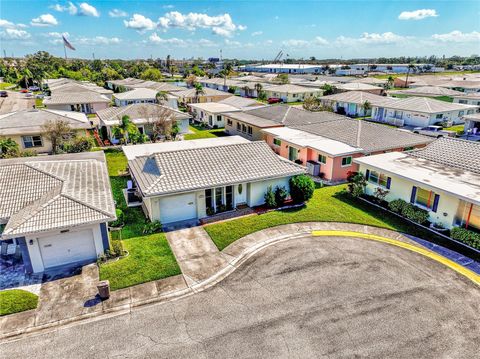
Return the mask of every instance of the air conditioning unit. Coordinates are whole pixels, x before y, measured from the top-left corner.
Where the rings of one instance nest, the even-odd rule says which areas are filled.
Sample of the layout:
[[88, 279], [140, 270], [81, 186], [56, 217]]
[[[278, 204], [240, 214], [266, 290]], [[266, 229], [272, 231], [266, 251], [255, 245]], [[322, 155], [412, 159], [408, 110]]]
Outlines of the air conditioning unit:
[[311, 161], [307, 161], [306, 165], [307, 169], [307, 173], [313, 176], [318, 176], [320, 172], [320, 163], [316, 162], [317, 161], [309, 160]]

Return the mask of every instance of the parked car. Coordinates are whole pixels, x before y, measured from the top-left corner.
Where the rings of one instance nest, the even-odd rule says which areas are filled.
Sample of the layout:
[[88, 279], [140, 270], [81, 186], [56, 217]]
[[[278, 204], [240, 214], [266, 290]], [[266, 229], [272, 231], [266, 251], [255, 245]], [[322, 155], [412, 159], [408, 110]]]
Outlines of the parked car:
[[270, 104], [279, 103], [283, 102], [284, 101], [280, 98], [275, 98], [271, 97], [273, 98], [268, 98], [267, 102]]
[[31, 86], [27, 88], [29, 89], [27, 90], [32, 91], [38, 91], [41, 89], [37, 86]]
[[6, 91], [0, 91], [0, 97], [8, 97], [8, 92]]
[[431, 125], [432, 126], [422, 127], [416, 127], [413, 129], [413, 133], [425, 135], [427, 136], [439, 138], [444, 137], [456, 137], [457, 133], [455, 131], [443, 130], [443, 126], [439, 126]]
[[29, 92], [28, 89], [22, 89], [21, 88], [20, 93], [28, 93]]
[[32, 97], [35, 95], [31, 92], [28, 92], [24, 94], [26, 95], [24, 96], [28, 97]]
[[36, 94], [35, 98], [40, 99], [44, 99], [45, 95], [43, 94]]

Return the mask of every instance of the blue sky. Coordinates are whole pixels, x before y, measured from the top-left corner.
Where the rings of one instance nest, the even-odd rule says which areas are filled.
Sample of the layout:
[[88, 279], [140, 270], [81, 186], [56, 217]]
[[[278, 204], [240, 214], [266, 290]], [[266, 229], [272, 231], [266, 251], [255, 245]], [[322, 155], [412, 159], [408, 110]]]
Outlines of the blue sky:
[[246, 0], [224, 1], [117, 1], [86, 1], [0, 0], [0, 49], [17, 56], [44, 50], [63, 57], [61, 35], [65, 34], [76, 49], [70, 56], [91, 58], [93, 52], [97, 58], [133, 58], [164, 57], [169, 54], [176, 58], [205, 57], [218, 57], [221, 49], [226, 58], [273, 59], [280, 49], [292, 57], [336, 58], [431, 55], [443, 56], [480, 54], [480, 1], [404, 1], [385, 0], [381, 1], [251, 1]]

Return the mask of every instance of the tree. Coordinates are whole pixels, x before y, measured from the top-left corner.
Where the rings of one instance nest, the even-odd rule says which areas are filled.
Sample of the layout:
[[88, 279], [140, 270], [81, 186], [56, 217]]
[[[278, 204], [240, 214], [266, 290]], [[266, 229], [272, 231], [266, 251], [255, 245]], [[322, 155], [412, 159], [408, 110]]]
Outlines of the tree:
[[288, 74], [280, 74], [276, 76], [275, 81], [280, 83], [281, 84], [288, 84], [290, 82], [289, 79]]
[[197, 82], [197, 77], [193, 74], [186, 77], [185, 81], [188, 87], [194, 87], [194, 86]]
[[171, 130], [170, 132], [171, 136], [175, 141], [176, 137], [180, 131], [180, 126], [179, 126], [177, 121], [175, 119], [172, 122]]
[[267, 100], [267, 96], [266, 92], [261, 90], [258, 94], [257, 98], [262, 101], [266, 101]]
[[271, 186], [270, 185], [267, 189], [266, 193], [264, 195], [264, 200], [267, 207], [271, 208], [275, 208], [277, 205], [274, 191], [273, 191]]
[[386, 88], [389, 89], [393, 87], [394, 83], [394, 77], [390, 75], [387, 80], [386, 84]]
[[360, 108], [361, 107], [363, 113], [363, 117], [366, 117], [367, 112], [372, 109], [371, 103], [367, 100], [366, 100], [361, 104]]
[[313, 195], [315, 187], [313, 180], [309, 177], [305, 175], [298, 175], [292, 177], [289, 181], [290, 187], [290, 191], [291, 197], [294, 203], [302, 203], [309, 200]]
[[10, 138], [0, 138], [0, 158], [5, 158], [15, 156], [19, 151], [19, 147], [17, 143], [13, 140]]
[[156, 95], [156, 99], [157, 103], [162, 104], [166, 103], [168, 100], [168, 93], [165, 91], [159, 91]]
[[254, 86], [254, 88], [258, 95], [261, 91], [262, 91], [263, 87], [261, 83], [256, 83]]
[[125, 115], [120, 119], [120, 121], [119, 125], [113, 126], [112, 129], [113, 135], [118, 138], [119, 136], [126, 145], [129, 141], [129, 135], [138, 132], [138, 130], [134, 123], [130, 120], [129, 116]]
[[195, 83], [194, 88], [195, 86], [195, 102], [198, 103], [200, 95], [201, 95], [205, 94], [205, 90], [204, 90], [202, 85], [198, 83]]
[[160, 71], [161, 70], [159, 70], [155, 68], [149, 68], [147, 69], [141, 73], [140, 78], [144, 80], [153, 81], [161, 81], [161, 80], [163, 77]]
[[178, 127], [178, 132], [174, 127], [176, 123], [175, 115], [172, 109], [166, 106], [157, 105], [151, 106], [144, 105], [139, 110], [143, 118], [147, 119], [148, 123], [152, 126], [152, 132], [150, 137], [152, 142], [156, 142], [159, 138], [164, 137], [166, 138], [171, 136], [175, 137], [178, 133], [180, 129]]
[[65, 120], [58, 120], [54, 121], [49, 119], [42, 127], [42, 132], [44, 133], [44, 137], [48, 139], [51, 143], [52, 147], [52, 154], [57, 154], [59, 149], [60, 144], [64, 141], [69, 139], [72, 137], [73, 131], [69, 123]]
[[350, 194], [354, 197], [359, 197], [364, 194], [366, 185], [366, 180], [362, 173], [358, 172], [354, 172], [350, 171], [347, 175], [348, 186], [348, 190]]
[[326, 96], [330, 95], [335, 93], [336, 89], [333, 85], [328, 84], [324, 84], [321, 88], [323, 91], [323, 95]]
[[411, 64], [408, 65], [406, 80], [405, 81], [405, 86], [404, 86], [405, 88], [408, 87], [408, 81], [410, 72], [416, 68], [415, 65]]

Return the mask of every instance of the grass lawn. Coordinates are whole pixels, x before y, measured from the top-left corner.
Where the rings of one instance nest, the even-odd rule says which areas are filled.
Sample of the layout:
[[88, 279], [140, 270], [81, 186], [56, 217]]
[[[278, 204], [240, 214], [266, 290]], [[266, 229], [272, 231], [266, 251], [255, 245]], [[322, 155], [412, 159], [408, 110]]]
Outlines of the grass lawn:
[[453, 98], [448, 96], [436, 96], [438, 97], [434, 97], [434, 99], [442, 101], [451, 103], [453, 102]]
[[16, 85], [14, 84], [5, 82], [1, 82], [3, 83], [0, 83], [0, 90], [3, 90], [11, 86]]
[[41, 108], [45, 107], [43, 105], [43, 99], [37, 98], [35, 100], [35, 107], [37, 108]]
[[464, 125], [462, 124], [453, 126], [449, 127], [443, 129], [445, 130], [453, 131], [457, 132], [458, 135], [462, 135], [464, 132]]
[[190, 140], [207, 138], [211, 138], [227, 136], [227, 135], [224, 130], [225, 129], [205, 129], [195, 125], [192, 125], [188, 128], [194, 133], [185, 134], [184, 137], [185, 140]]
[[0, 291], [0, 316], [16, 313], [36, 308], [38, 303], [38, 296], [34, 294], [27, 291], [16, 289]]
[[342, 190], [346, 189], [346, 185], [333, 186], [316, 189], [311, 200], [303, 208], [281, 211], [274, 211], [263, 214], [246, 217], [220, 223], [208, 225], [204, 227], [216, 245], [221, 250], [242, 237], [259, 230], [283, 224], [298, 222], [320, 221], [331, 222], [345, 222], [362, 224], [396, 230], [425, 238], [434, 236], [432, 234], [402, 219], [361, 201], [352, 198]]
[[130, 238], [123, 241], [124, 247], [129, 253], [128, 256], [117, 261], [100, 265], [100, 280], [109, 280], [112, 290], [115, 290], [179, 274], [181, 273], [180, 269], [163, 233], [150, 235], [141, 237]]

